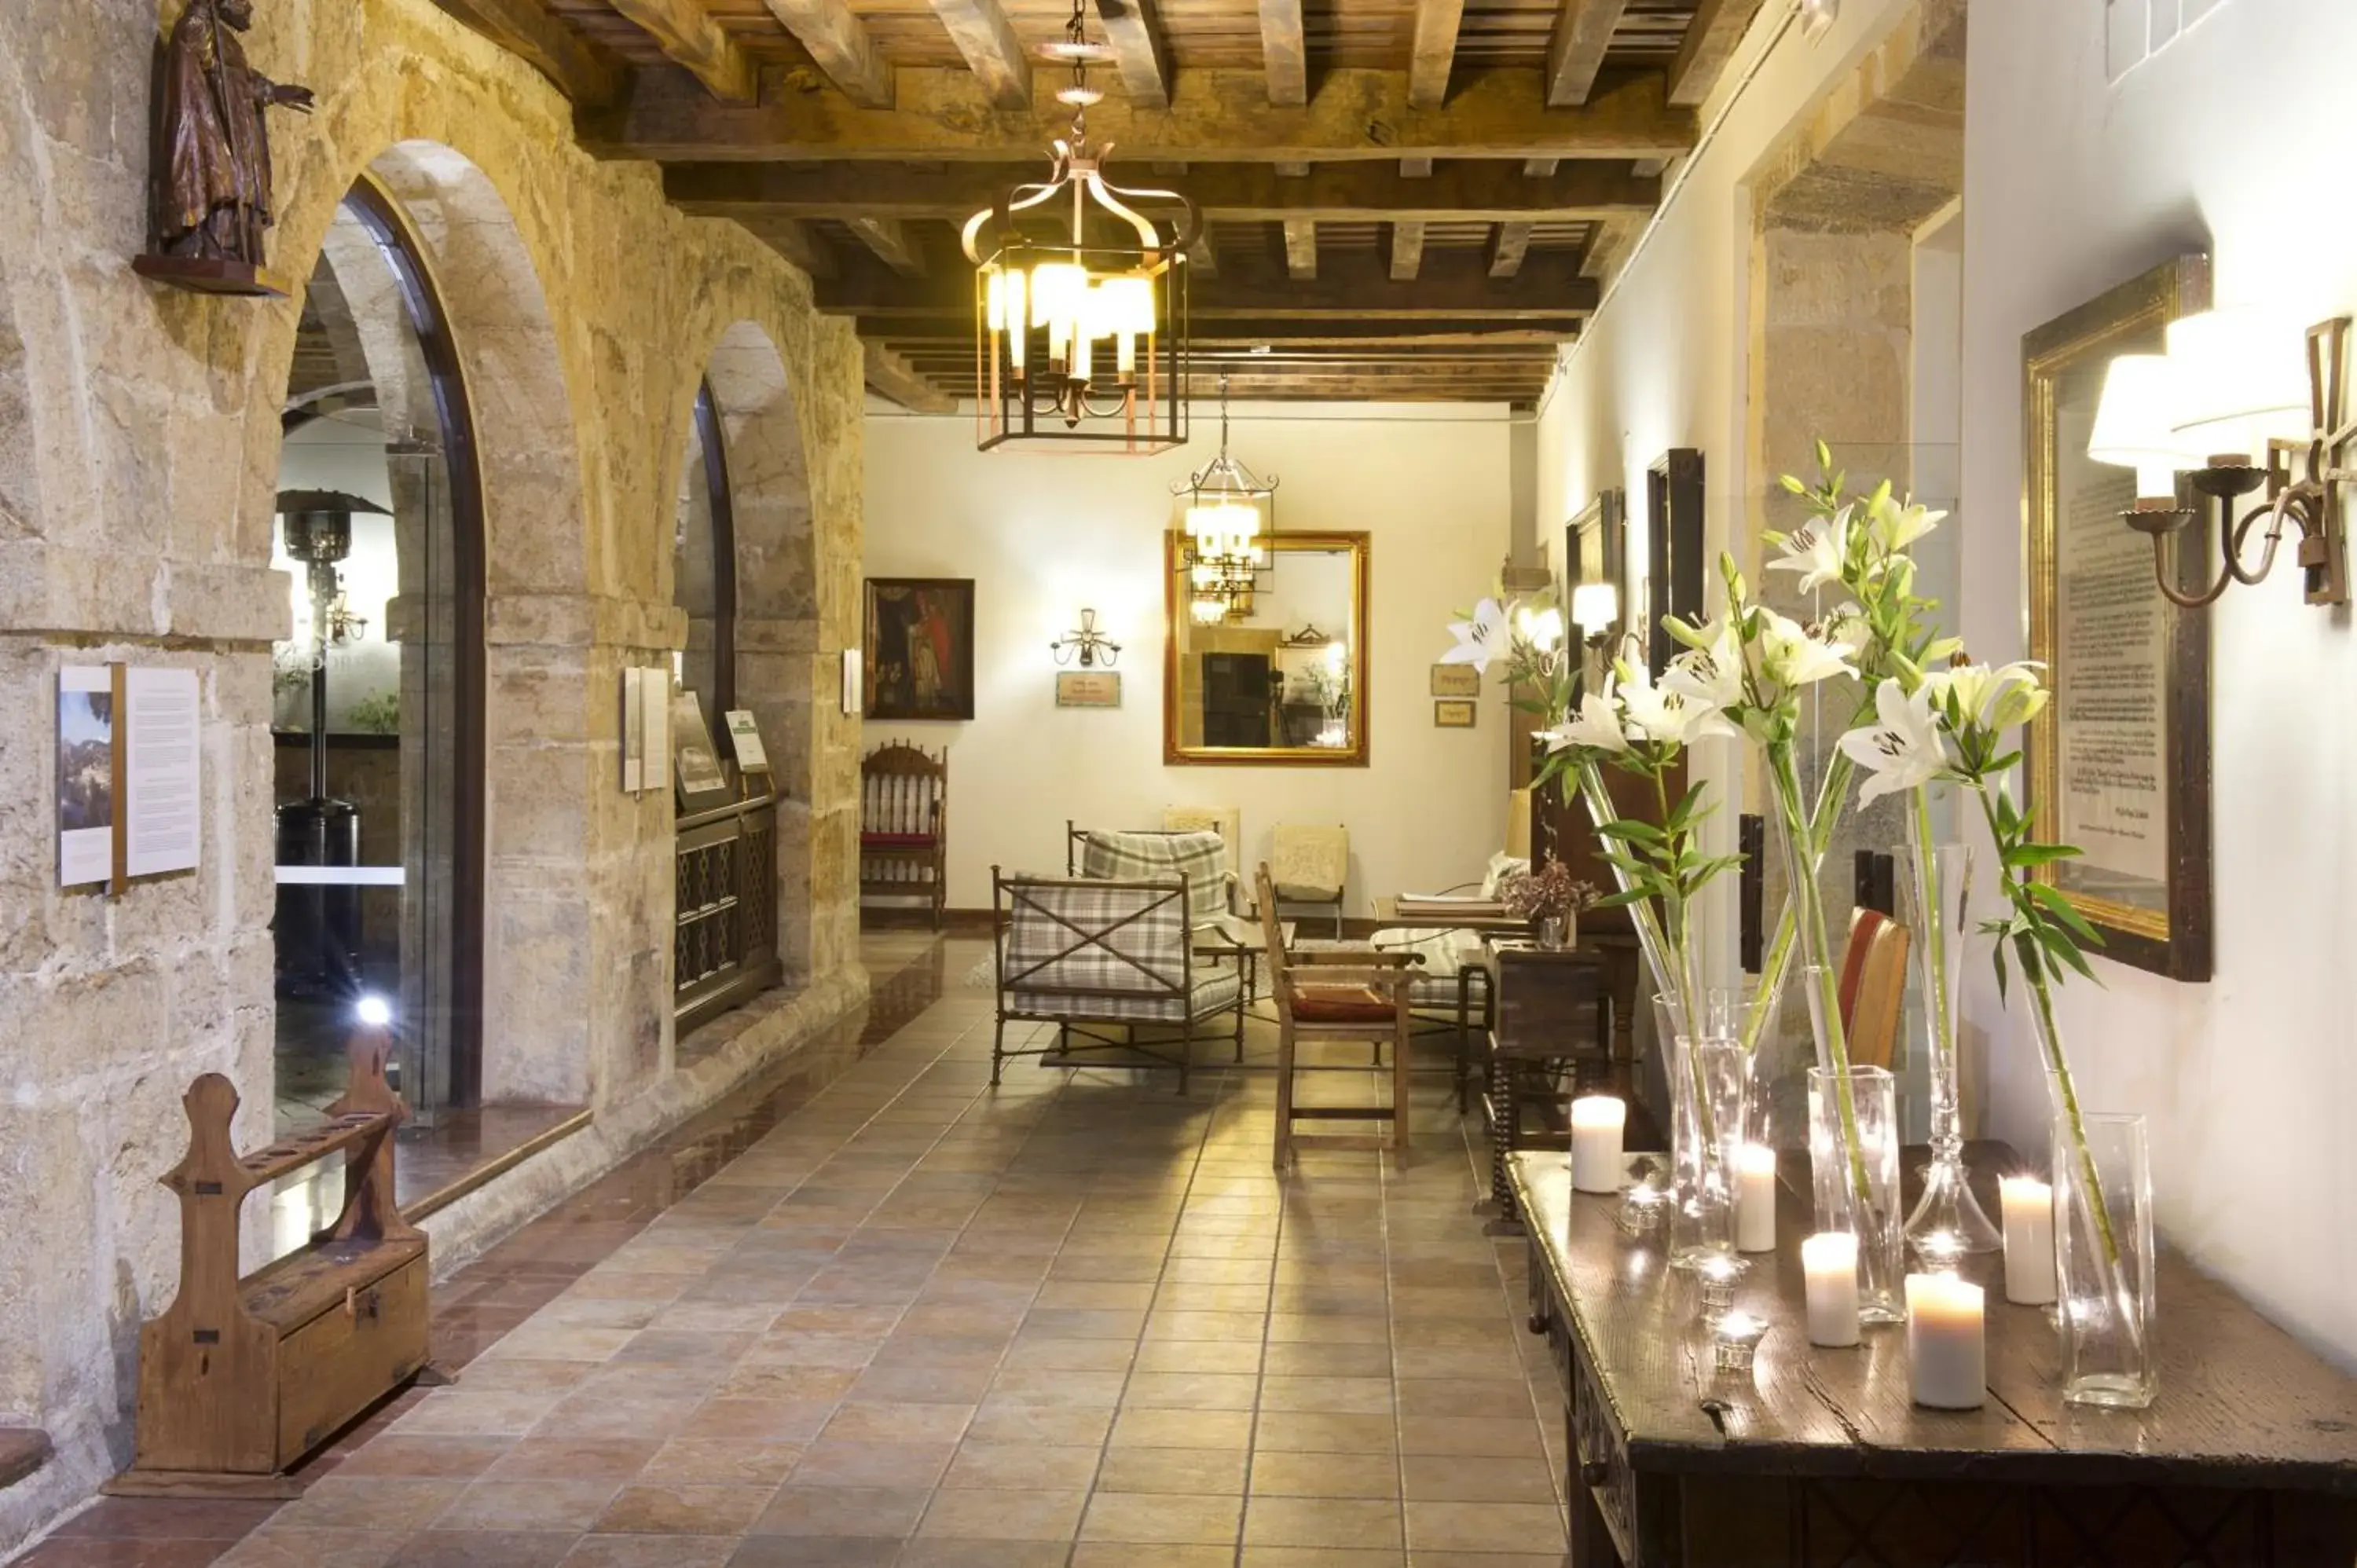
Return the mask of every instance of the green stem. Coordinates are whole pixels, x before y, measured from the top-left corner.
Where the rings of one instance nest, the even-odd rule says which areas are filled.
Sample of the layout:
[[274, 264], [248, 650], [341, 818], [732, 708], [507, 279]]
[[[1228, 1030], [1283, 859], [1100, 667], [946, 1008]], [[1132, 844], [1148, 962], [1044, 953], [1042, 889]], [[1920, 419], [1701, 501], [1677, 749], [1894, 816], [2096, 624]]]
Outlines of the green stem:
[[1803, 846], [1792, 871], [1789, 898], [1795, 908], [1805, 951], [1817, 960], [1813, 979], [1817, 988], [1813, 1018], [1827, 1059], [1824, 1061], [1835, 1096], [1851, 1185], [1858, 1208], [1855, 1219], [1862, 1233], [1872, 1211], [1872, 1194], [1857, 1122], [1845, 1030], [1839, 1010], [1839, 976], [1824, 960], [1830, 949], [1822, 897], [1815, 874], [1815, 826], [1801, 814], [1801, 787], [1790, 741], [1768, 746], [1771, 781], [1788, 843]]
[[[1799, 929], [1795, 906], [1788, 892], [1746, 1016], [1741, 1043], [1748, 1055], [1756, 1051], [1777, 1010]], [[1855, 765], [1846, 754], [1835, 752], [1829, 760], [1811, 817], [1812, 865], [1821, 863], [1848, 793]]]

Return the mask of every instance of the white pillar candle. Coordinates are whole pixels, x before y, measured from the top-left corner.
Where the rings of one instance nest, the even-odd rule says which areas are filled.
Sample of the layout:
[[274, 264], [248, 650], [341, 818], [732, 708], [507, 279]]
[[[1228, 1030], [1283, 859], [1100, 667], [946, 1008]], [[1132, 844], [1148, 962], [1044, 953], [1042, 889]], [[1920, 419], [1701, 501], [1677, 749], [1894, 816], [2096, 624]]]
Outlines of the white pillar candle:
[[1857, 1276], [1857, 1239], [1849, 1232], [1824, 1232], [1808, 1237], [1802, 1242], [1802, 1259], [1804, 1272], [1807, 1328], [1810, 1343], [1820, 1346], [1843, 1347], [1857, 1345], [1860, 1334]]
[[1983, 1289], [1949, 1273], [1910, 1274], [1905, 1281], [1911, 1393], [1914, 1402], [1934, 1409], [1963, 1410], [1979, 1408], [1986, 1401], [1986, 1360]]
[[1777, 1156], [1774, 1148], [1747, 1143], [1739, 1154], [1738, 1176], [1737, 1245], [1739, 1251], [1751, 1253], [1773, 1251], [1776, 1244], [1776, 1206]]
[[2044, 1305], [2056, 1301], [2052, 1190], [2048, 1183], [2030, 1177], [2004, 1177], [2000, 1183], [2005, 1252], [2005, 1293], [2007, 1301], [2025, 1305]]
[[1627, 1106], [1620, 1098], [1593, 1094], [1575, 1099], [1571, 1104], [1572, 1172], [1574, 1188], [1581, 1193], [1608, 1194], [1617, 1192], [1622, 1185], [1622, 1144]]

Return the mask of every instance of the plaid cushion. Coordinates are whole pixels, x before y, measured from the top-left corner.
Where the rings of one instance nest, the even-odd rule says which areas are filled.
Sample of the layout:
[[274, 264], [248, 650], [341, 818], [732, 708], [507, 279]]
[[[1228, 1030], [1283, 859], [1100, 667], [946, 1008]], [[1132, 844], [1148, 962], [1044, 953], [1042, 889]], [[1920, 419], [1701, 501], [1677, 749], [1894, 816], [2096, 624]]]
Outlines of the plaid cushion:
[[1168, 880], [1174, 874], [1186, 879], [1189, 926], [1199, 928], [1217, 922], [1229, 908], [1224, 878], [1226, 843], [1217, 832], [1206, 831], [1173, 832], [1114, 832], [1089, 831], [1082, 835], [1082, 875], [1089, 878], [1116, 880]]
[[1152, 886], [1078, 879], [1010, 879], [1003, 883], [1008, 917], [1000, 949], [1000, 983], [1005, 992], [1101, 993], [1100, 1000], [1144, 996], [1177, 1004], [1188, 977], [1183, 890], [1175, 878]]
[[1150, 996], [1119, 997], [1023, 991], [1007, 993], [1009, 1011], [1092, 1021], [1126, 1021], [1184, 1024], [1199, 1020], [1233, 1005], [1241, 991], [1241, 976], [1234, 968], [1196, 969], [1194, 986], [1183, 1008], [1175, 995], [1167, 998]]

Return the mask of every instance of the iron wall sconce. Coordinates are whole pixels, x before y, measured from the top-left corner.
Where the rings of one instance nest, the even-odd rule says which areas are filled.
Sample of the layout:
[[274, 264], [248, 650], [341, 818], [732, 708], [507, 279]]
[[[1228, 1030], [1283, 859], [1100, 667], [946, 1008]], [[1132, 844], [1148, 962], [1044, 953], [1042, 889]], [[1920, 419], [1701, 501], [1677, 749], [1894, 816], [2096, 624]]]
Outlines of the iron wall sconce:
[[[2341, 486], [2357, 481], [2347, 453], [2357, 428], [2348, 420], [2345, 358], [2351, 318], [2340, 317], [2311, 327], [2306, 334], [2307, 435], [2294, 439], [2266, 429], [2299, 406], [2266, 366], [2266, 345], [2249, 345], [2247, 317], [2212, 312], [2170, 326], [2169, 356], [2124, 356], [2111, 364], [2088, 453], [2094, 460], [2138, 469], [2138, 497], [2122, 521], [2152, 540], [2156, 581], [2167, 599], [2183, 608], [2200, 608], [2213, 603], [2234, 583], [2256, 585], [2270, 573], [2287, 527], [2297, 528], [2306, 604], [2335, 607], [2348, 601], [2345, 518]], [[2216, 578], [2198, 593], [2181, 590], [2169, 578], [2167, 542], [2201, 515], [2173, 492], [2178, 470], [2216, 514], [2220, 565]], [[2250, 434], [2242, 449], [2190, 457], [2188, 438], [2221, 432]], [[2244, 565], [2245, 544], [2264, 520], [2263, 546], [2255, 567]], [[2265, 500], [2237, 517], [2238, 501], [2264, 489]]]
[[1051, 654], [1060, 667], [1077, 661], [1082, 668], [1092, 668], [1101, 663], [1109, 670], [1116, 664], [1122, 647], [1096, 629], [1096, 611], [1083, 607], [1080, 613], [1081, 627], [1050, 642]]

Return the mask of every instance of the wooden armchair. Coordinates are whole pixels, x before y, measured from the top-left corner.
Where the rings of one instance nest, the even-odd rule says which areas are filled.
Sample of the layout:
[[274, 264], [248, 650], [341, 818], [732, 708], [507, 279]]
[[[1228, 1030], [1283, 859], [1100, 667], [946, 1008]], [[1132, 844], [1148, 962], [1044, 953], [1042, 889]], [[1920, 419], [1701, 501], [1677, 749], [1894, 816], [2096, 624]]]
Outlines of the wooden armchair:
[[[1279, 1026], [1278, 1080], [1274, 1162], [1280, 1171], [1288, 1165], [1297, 1143], [1354, 1148], [1391, 1148], [1401, 1165], [1406, 1163], [1410, 1123], [1409, 1066], [1413, 987], [1420, 959], [1416, 953], [1355, 950], [1287, 951], [1277, 913], [1275, 890], [1267, 864], [1257, 868], [1256, 890]], [[1297, 1047], [1305, 1039], [1373, 1042], [1378, 1064], [1383, 1041], [1393, 1047], [1392, 1097], [1389, 1106], [1298, 1105], [1294, 1098]], [[1356, 1120], [1391, 1122], [1388, 1140], [1370, 1134], [1295, 1134], [1296, 1120]]]
[[928, 899], [933, 929], [942, 928], [946, 902], [946, 810], [948, 755], [945, 747], [938, 759], [905, 742], [892, 742], [868, 754], [862, 761], [862, 824], [859, 861], [860, 897]]
[[1855, 1065], [1889, 1068], [1893, 1058], [1905, 998], [1910, 935], [1908, 928], [1867, 907], [1855, 909], [1841, 966], [1837, 995], [1850, 1058]]

